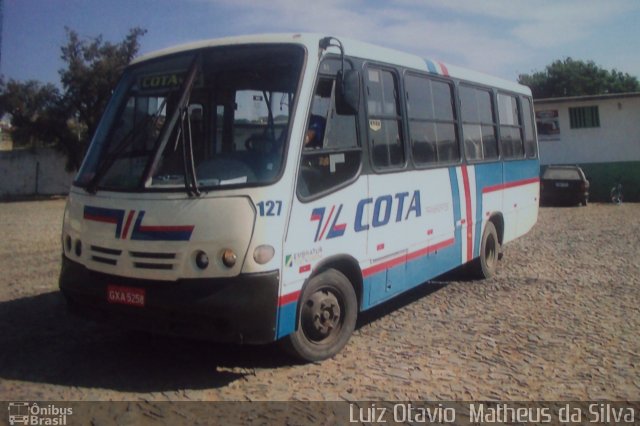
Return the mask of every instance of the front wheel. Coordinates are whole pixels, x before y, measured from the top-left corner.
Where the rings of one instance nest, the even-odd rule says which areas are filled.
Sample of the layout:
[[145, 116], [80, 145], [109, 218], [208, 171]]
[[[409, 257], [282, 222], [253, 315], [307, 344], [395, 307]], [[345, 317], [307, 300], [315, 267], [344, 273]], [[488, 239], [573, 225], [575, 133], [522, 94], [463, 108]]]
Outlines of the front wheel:
[[501, 251], [500, 244], [495, 226], [492, 222], [487, 222], [482, 236], [480, 248], [480, 257], [476, 261], [474, 270], [478, 277], [487, 279], [493, 277], [496, 273], [498, 266], [498, 261], [501, 256]]
[[288, 336], [285, 341], [285, 346], [293, 355], [306, 361], [320, 361], [331, 357], [340, 351], [346, 344], [354, 330], [357, 316], [357, 300], [355, 292], [349, 280], [340, 272], [334, 269], [330, 269], [311, 278], [304, 290], [301, 298], [296, 331]]

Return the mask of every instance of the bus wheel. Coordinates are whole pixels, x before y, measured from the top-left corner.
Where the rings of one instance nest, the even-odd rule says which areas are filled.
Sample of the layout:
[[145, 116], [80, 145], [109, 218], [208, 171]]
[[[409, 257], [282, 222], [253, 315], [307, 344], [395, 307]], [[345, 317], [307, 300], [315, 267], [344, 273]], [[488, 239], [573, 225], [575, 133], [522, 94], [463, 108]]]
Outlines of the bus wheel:
[[299, 317], [296, 331], [288, 336], [287, 347], [292, 354], [306, 361], [318, 361], [329, 358], [339, 352], [346, 344], [354, 330], [357, 316], [357, 299], [353, 288], [349, 280], [340, 272], [334, 269], [329, 269], [312, 278], [303, 292], [300, 302]]
[[480, 250], [480, 256], [476, 261], [476, 265], [475, 269], [478, 276], [485, 279], [493, 277], [496, 273], [501, 250], [495, 225], [489, 221], [486, 225], [482, 236]]

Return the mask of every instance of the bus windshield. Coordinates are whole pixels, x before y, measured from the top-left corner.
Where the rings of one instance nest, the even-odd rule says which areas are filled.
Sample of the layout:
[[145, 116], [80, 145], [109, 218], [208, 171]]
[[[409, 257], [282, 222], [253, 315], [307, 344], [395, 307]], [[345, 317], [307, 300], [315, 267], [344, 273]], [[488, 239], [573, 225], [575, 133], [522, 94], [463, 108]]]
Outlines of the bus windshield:
[[305, 50], [294, 45], [252, 45], [203, 49], [159, 58], [135, 65], [125, 72], [100, 123], [83, 164], [74, 183], [92, 192], [98, 189], [117, 191], [180, 190], [198, 194], [201, 189], [261, 185], [277, 180], [282, 168], [291, 110], [297, 93]]

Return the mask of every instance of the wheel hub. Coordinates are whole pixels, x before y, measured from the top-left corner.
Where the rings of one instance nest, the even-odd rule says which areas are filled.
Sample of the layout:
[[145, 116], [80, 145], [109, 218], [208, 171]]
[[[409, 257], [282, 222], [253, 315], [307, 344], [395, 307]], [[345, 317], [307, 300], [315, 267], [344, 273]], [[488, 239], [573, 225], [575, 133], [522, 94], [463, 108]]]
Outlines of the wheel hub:
[[320, 290], [313, 294], [305, 303], [302, 314], [302, 325], [307, 335], [314, 340], [323, 340], [332, 334], [339, 326], [341, 318], [341, 310], [337, 299], [334, 294], [326, 290]]

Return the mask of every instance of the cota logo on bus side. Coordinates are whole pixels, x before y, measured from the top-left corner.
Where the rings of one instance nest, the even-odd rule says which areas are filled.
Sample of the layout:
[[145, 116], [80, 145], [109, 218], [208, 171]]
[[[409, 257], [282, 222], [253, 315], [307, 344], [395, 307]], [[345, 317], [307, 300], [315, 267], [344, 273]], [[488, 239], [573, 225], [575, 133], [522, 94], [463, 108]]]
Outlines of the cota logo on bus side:
[[[406, 221], [411, 217], [421, 217], [421, 198], [419, 189], [412, 192], [403, 192], [382, 195], [376, 198], [365, 198], [358, 201], [352, 229], [356, 232], [361, 232], [373, 228], [383, 227], [392, 222]], [[312, 210], [310, 221], [317, 222], [317, 226], [314, 239], [315, 242], [325, 239], [331, 239], [343, 236], [346, 231], [347, 223], [341, 221], [340, 216], [343, 208], [343, 204], [329, 206], [329, 208], [319, 207]], [[365, 208], [371, 205], [373, 206], [373, 213], [370, 224], [365, 216]]]

